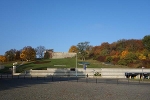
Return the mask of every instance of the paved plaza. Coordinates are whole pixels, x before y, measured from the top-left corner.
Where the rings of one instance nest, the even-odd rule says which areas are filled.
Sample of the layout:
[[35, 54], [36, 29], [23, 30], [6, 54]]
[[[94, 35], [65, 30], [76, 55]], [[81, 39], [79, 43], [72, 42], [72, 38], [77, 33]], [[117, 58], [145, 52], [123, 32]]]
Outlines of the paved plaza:
[[96, 81], [91, 79], [85, 80], [87, 79], [71, 80], [69, 81], [65, 80], [57, 81], [59, 80], [53, 81], [46, 79], [0, 79], [0, 100], [150, 100], [150, 83], [146, 83], [132, 82], [128, 83], [128, 81], [124, 80], [125, 81], [106, 79], [96, 80]]

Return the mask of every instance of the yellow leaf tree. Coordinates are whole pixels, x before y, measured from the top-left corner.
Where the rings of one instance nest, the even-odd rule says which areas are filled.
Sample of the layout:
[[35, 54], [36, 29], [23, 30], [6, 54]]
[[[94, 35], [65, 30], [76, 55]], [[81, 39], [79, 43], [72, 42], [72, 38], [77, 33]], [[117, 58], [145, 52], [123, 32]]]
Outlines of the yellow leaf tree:
[[28, 60], [26, 61], [34, 60], [36, 56], [36, 52], [35, 51], [31, 46], [26, 46], [28, 47], [24, 47], [20, 55], [20, 58], [23, 60]]
[[121, 58], [124, 59], [127, 55], [129, 52], [126, 50], [121, 53]]
[[21, 55], [20, 53], [20, 57], [22, 60], [26, 60], [26, 54], [25, 50], [22, 50]]
[[141, 60], [145, 60], [146, 58], [147, 57], [142, 54], [139, 55], [141, 56], [137, 57]]
[[70, 53], [74, 52], [77, 53], [78, 51], [77, 47], [73, 45], [73, 46], [70, 47], [69, 52]]
[[5, 62], [6, 61], [6, 57], [1, 55], [0, 56], [0, 62]]

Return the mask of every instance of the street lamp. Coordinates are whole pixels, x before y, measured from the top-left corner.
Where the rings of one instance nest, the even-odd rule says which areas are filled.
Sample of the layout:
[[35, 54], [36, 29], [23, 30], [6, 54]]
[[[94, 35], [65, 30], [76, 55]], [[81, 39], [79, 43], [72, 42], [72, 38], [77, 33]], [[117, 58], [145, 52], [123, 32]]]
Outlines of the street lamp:
[[144, 67], [142, 67], [142, 82], [144, 77], [143, 76], [143, 71]]
[[76, 78], [77, 76], [77, 52], [76, 54]]
[[[77, 54], [81, 52], [75, 52], [76, 56], [76, 78], [78, 76], [77, 69], [78, 65], [77, 67], [77, 57], [78, 59]], [[73, 50], [73, 52], [74, 52], [74, 51]]]

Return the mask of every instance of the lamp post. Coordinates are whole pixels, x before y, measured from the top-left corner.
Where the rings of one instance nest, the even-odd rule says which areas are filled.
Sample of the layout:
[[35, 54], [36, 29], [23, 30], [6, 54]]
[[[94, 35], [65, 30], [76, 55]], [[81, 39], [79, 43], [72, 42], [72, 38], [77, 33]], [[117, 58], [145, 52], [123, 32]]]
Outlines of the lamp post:
[[77, 52], [76, 54], [76, 78], [77, 76]]
[[76, 52], [76, 78], [78, 76], [77, 69], [78, 65], [77, 67], [77, 58], [78, 58], [77, 54], [81, 52]]
[[142, 82], [144, 77], [143, 76], [143, 71], [144, 67], [142, 67]]

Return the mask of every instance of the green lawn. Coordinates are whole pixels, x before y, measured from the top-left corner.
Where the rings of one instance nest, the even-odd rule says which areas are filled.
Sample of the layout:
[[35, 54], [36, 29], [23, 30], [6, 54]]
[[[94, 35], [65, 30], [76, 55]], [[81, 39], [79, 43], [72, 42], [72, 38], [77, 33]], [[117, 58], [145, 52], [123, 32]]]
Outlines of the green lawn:
[[[20, 65], [22, 62], [19, 62], [17, 66], [17, 72], [23, 72], [27, 70], [34, 69], [43, 70], [41, 69], [54, 68], [75, 68], [76, 66], [76, 59], [74, 58], [66, 58], [62, 59], [51, 59], [43, 60], [45, 59], [39, 60], [28, 62], [24, 62], [22, 63], [24, 64]], [[91, 64], [86, 67], [90, 68], [124, 68], [127, 66], [113, 65], [106, 65], [102, 63], [95, 60], [87, 60], [84, 62], [88, 62]], [[12, 68], [12, 63], [14, 62], [9, 62], [11, 63], [4, 63], [5, 69], [1, 70], [0, 69], [0, 73], [5, 73], [10, 72], [9, 69], [10, 68]], [[78, 68], [83, 68], [83, 66], [82, 65], [78, 65]], [[78, 62], [83, 62], [80, 60], [78, 60]], [[60, 65], [66, 65], [64, 66], [59, 66]], [[55, 66], [56, 64], [57, 66]]]
[[4, 65], [5, 67], [5, 68], [0, 70], [0, 73], [12, 73], [11, 69], [12, 69], [13, 64], [12, 63], [14, 62], [11, 62], [7, 63], [1, 63], [0, 65]]

